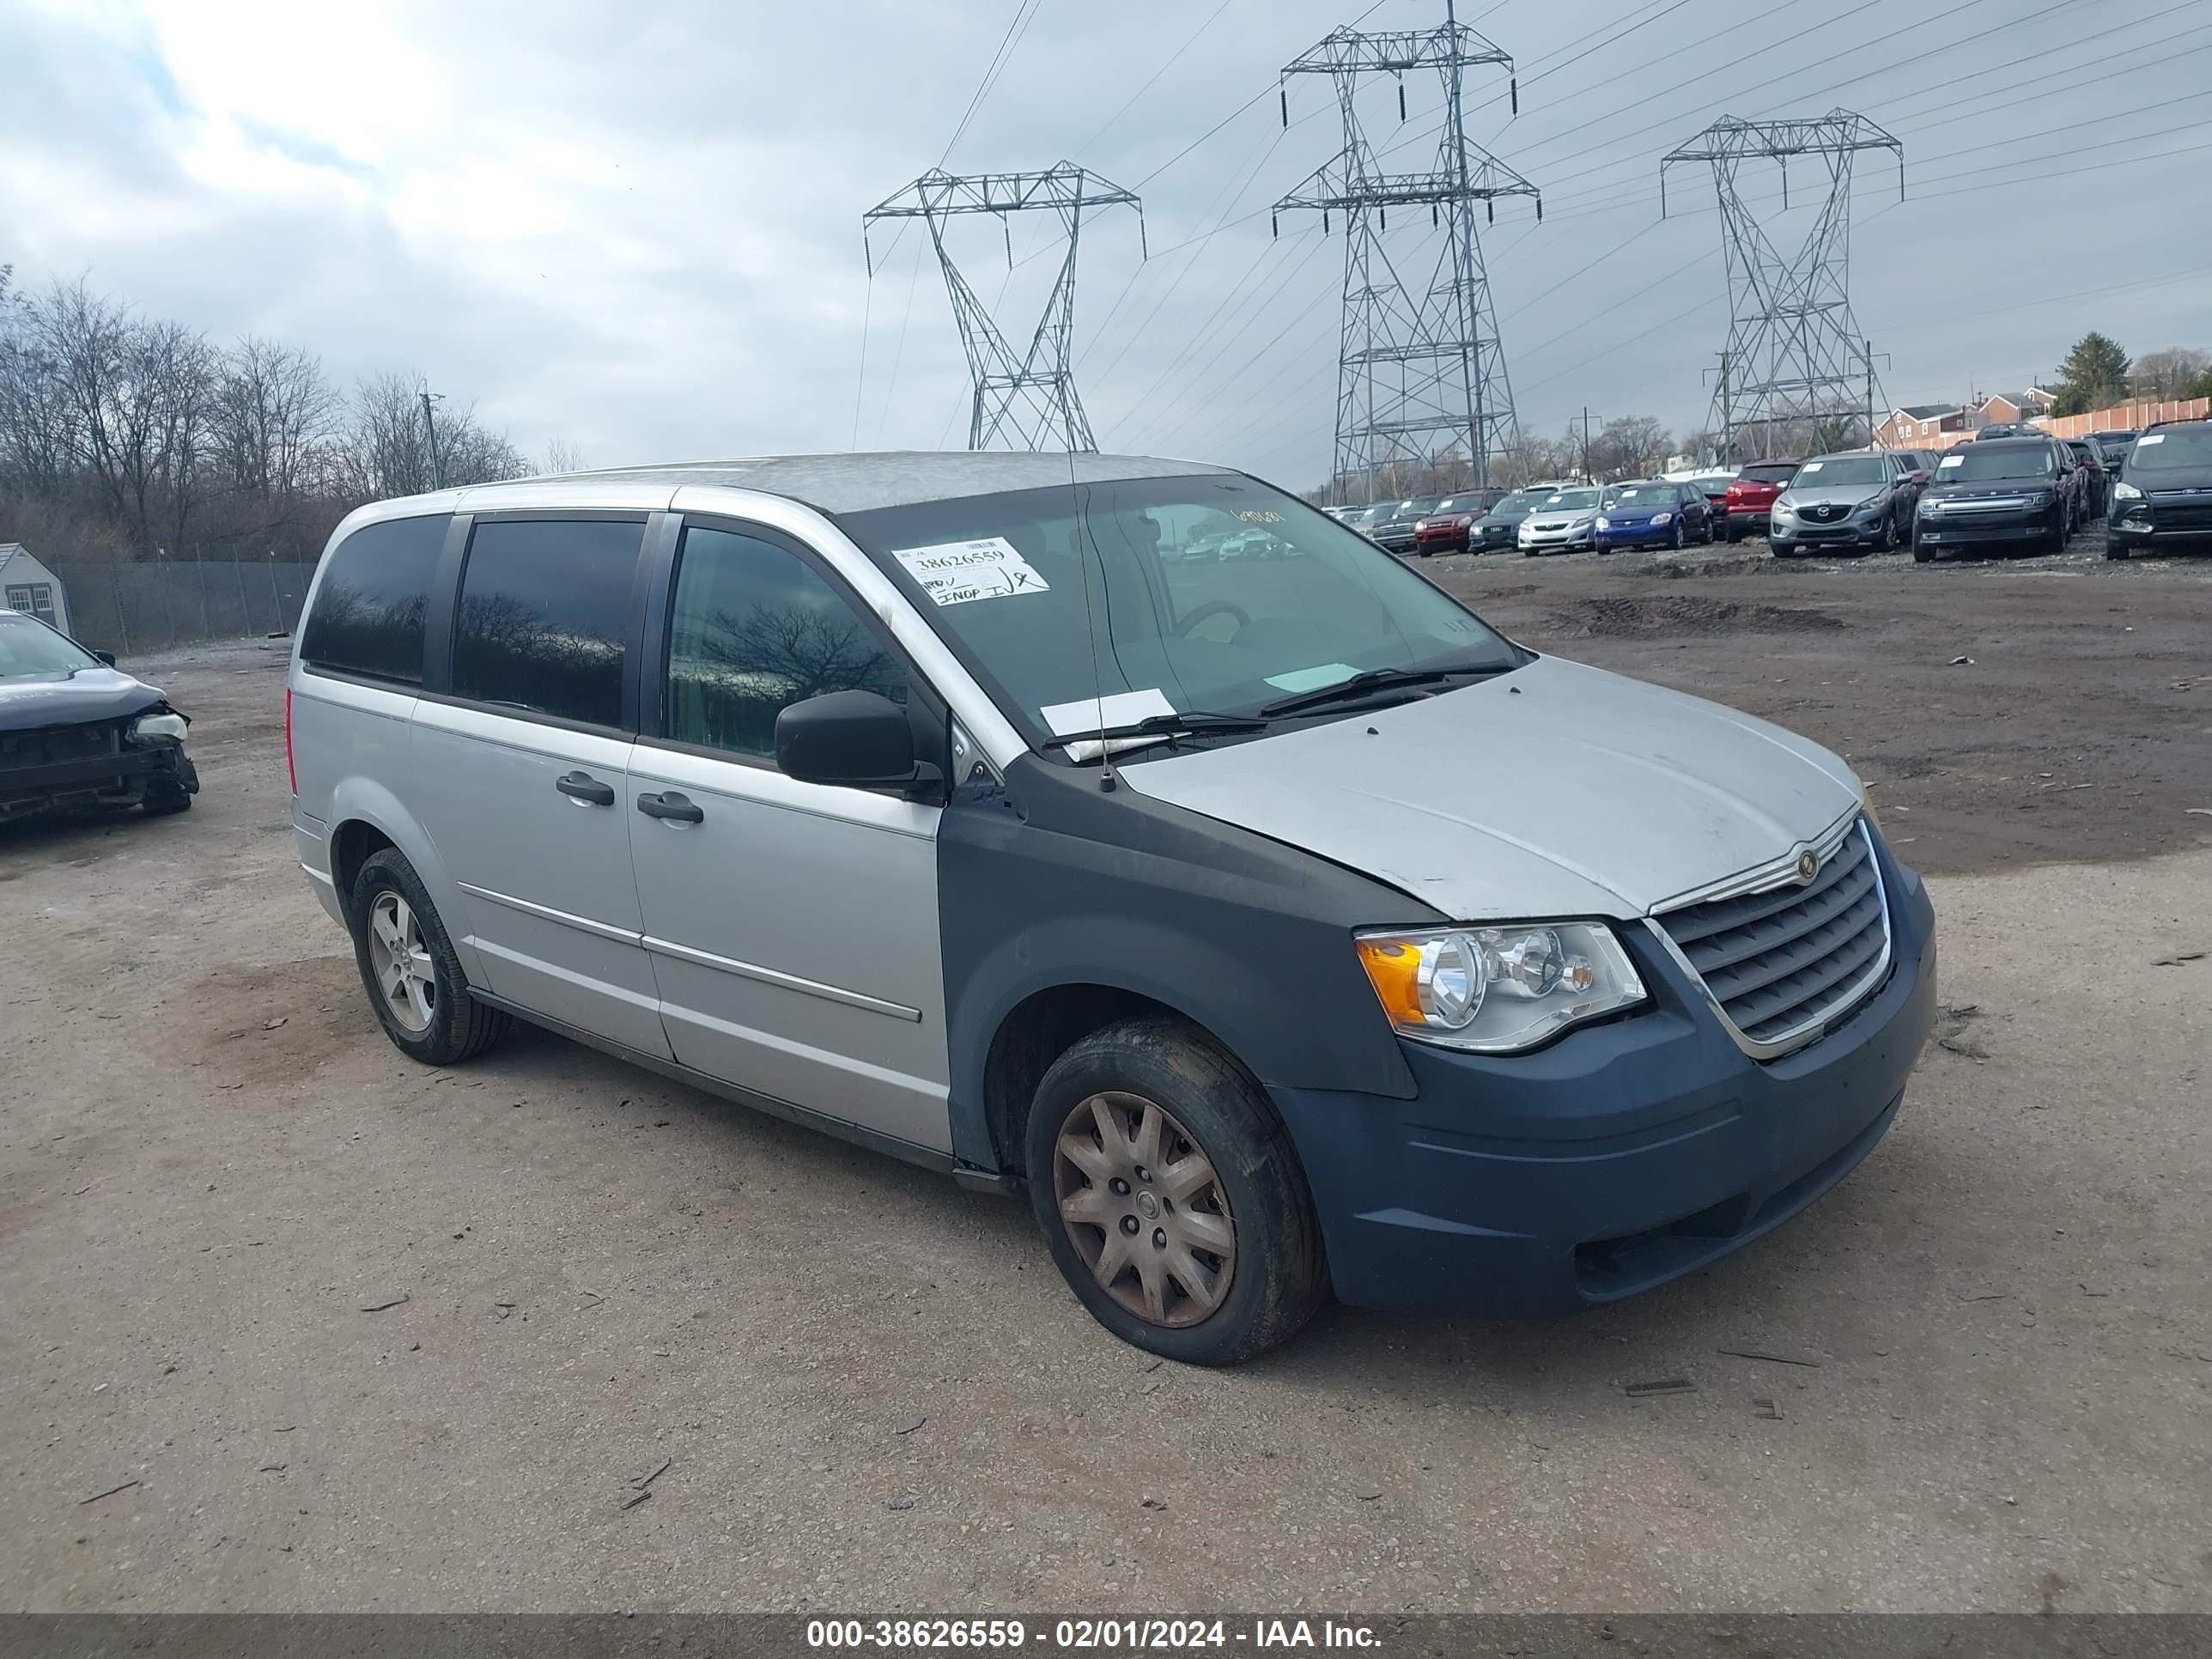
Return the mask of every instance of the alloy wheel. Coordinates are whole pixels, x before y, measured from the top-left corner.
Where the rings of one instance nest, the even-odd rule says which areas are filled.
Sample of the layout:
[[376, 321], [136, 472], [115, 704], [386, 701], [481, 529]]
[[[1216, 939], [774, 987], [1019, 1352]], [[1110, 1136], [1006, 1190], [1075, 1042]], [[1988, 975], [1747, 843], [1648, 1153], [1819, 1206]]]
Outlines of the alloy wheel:
[[1183, 1125], [1158, 1103], [1137, 1094], [1109, 1091], [1085, 1097], [1065, 1118], [1054, 1143], [1054, 1171], [1055, 1204], [1073, 1249], [1104, 1291], [1128, 1312], [1154, 1325], [1180, 1328], [1199, 1324], [1218, 1310], [1231, 1288], [1236, 1267], [1237, 1234], [1225, 1192], [1210, 1159]]
[[377, 894], [368, 915], [368, 951], [374, 982], [388, 1012], [402, 1028], [413, 1035], [428, 1030], [436, 1011], [436, 971], [417, 918], [403, 895], [388, 889]]

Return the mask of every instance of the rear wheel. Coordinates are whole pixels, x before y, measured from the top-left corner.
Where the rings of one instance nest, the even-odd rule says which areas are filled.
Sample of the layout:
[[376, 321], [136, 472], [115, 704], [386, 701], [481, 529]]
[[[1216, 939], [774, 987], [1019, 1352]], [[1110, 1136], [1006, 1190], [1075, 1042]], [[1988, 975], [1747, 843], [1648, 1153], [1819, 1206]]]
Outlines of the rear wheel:
[[1326, 1299], [1327, 1279], [1320, 1235], [1294, 1147], [1258, 1085], [1226, 1054], [1191, 1028], [1170, 1018], [1143, 1018], [1111, 1025], [1076, 1043], [1051, 1066], [1037, 1087], [1024, 1139], [1032, 1207], [1060, 1273], [1092, 1316], [1125, 1342], [1187, 1364], [1237, 1364], [1289, 1338]]
[[352, 888], [350, 911], [359, 969], [373, 1008], [390, 1040], [404, 1053], [423, 1064], [446, 1066], [471, 1058], [495, 1042], [509, 1028], [510, 1017], [471, 998], [459, 958], [419, 878], [402, 854], [388, 848], [365, 860]]
[[1728, 524], [1725, 530], [1725, 539], [1728, 544], [1736, 544], [1741, 538], [1741, 528], [1731, 520]]

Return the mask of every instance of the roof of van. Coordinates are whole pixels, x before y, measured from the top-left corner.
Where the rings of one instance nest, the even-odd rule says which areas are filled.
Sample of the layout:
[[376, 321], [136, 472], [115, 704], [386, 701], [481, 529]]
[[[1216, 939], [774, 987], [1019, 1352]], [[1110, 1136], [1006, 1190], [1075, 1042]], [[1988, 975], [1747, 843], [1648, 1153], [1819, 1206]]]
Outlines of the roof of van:
[[[562, 484], [712, 485], [756, 490], [793, 499], [832, 514], [1056, 485], [1176, 476], [1228, 475], [1232, 469], [1182, 460], [1091, 453], [953, 451], [833, 453], [655, 464], [556, 475]], [[462, 492], [471, 504], [492, 505], [502, 492], [523, 493], [556, 479], [541, 477], [506, 484], [471, 485]]]

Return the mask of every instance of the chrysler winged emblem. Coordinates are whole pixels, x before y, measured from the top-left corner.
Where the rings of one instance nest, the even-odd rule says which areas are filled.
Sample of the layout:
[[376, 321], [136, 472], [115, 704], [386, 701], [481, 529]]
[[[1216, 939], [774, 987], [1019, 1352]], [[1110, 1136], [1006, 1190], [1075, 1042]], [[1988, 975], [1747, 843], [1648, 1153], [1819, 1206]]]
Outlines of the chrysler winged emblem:
[[1819, 873], [1820, 861], [1814, 852], [1808, 848], [1799, 852], [1796, 866], [1796, 873], [1801, 883], [1810, 884]]

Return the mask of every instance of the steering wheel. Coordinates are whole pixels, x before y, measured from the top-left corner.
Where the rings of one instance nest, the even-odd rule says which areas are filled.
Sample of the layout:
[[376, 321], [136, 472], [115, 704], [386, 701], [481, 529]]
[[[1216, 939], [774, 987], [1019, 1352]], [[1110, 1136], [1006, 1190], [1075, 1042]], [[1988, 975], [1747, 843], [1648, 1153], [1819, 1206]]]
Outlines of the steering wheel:
[[1249, 614], [1233, 602], [1224, 599], [1214, 599], [1201, 605], [1180, 620], [1175, 629], [1176, 637], [1187, 637], [1198, 623], [1217, 614], [1228, 614], [1235, 617], [1240, 629], [1249, 624], [1251, 620]]

